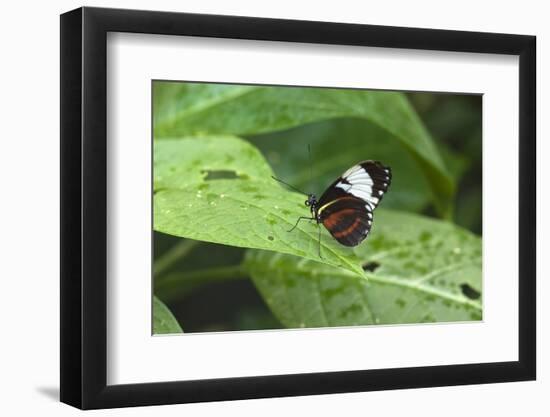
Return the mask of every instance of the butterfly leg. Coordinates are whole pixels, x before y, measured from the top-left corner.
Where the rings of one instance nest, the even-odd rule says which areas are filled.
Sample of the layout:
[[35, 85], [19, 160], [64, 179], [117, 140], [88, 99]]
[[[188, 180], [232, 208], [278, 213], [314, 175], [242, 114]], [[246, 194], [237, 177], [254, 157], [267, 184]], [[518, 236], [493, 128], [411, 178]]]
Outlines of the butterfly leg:
[[317, 220], [314, 218], [304, 216], [300, 216], [302, 217], [299, 217], [296, 223], [288, 232], [292, 232], [297, 226], [298, 225], [300, 220]]
[[318, 229], [318, 244], [319, 256], [322, 260], [323, 258], [321, 254], [321, 228], [319, 223], [317, 223]]

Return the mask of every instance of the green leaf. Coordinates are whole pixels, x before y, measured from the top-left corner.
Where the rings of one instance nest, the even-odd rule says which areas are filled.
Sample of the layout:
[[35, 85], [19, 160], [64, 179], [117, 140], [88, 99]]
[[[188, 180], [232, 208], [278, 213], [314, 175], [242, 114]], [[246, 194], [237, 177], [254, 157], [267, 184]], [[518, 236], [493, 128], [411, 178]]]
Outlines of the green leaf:
[[445, 222], [428, 219], [420, 216], [378, 209], [376, 213], [372, 233], [356, 250], [366, 269], [367, 280], [345, 270], [291, 256], [260, 251], [248, 251], [245, 264], [262, 296], [281, 323], [290, 328], [379, 324], [480, 320], [482, 315], [481, 294], [481, 239], [465, 230]]
[[454, 184], [430, 136], [404, 94], [395, 92], [321, 88], [288, 88], [261, 86], [239, 86], [212, 84], [154, 82], [154, 132], [155, 138], [202, 134], [218, 134], [251, 135], [282, 130], [316, 121], [346, 117], [360, 118], [383, 129], [400, 143], [420, 165], [434, 193], [436, 205], [440, 212], [448, 216], [451, 210], [451, 202], [454, 192]]
[[171, 312], [165, 304], [157, 298], [158, 297], [153, 296], [153, 334], [183, 333], [183, 331], [175, 318]]
[[246, 179], [253, 178], [262, 180], [271, 179], [272, 171], [260, 152], [252, 145], [236, 137], [218, 135], [220, 136], [190, 137], [179, 139], [169, 139], [154, 143], [154, 190], [159, 191], [163, 189], [178, 189], [190, 184], [200, 183], [207, 178], [221, 178], [225, 177]]
[[[300, 216], [308, 216], [309, 212], [304, 203], [305, 197], [282, 187], [269, 176], [269, 167], [259, 152], [245, 141], [237, 138], [220, 136], [213, 138], [190, 138], [155, 142], [155, 153], [160, 157], [155, 159], [154, 176], [155, 191], [154, 200], [154, 229], [159, 232], [186, 238], [240, 247], [271, 250], [316, 260], [320, 259], [319, 254], [318, 231], [323, 231], [321, 242], [322, 262], [344, 268], [362, 276], [363, 272], [358, 258], [352, 250], [339, 244], [330, 237], [326, 231], [307, 221], [302, 221], [292, 232], [288, 232]], [[223, 170], [234, 175], [230, 178], [209, 178], [208, 170]], [[191, 153], [188, 149], [193, 149], [193, 155], [204, 155], [202, 159], [195, 159], [203, 165], [196, 164], [194, 159], [187, 156]], [[234, 159], [228, 162], [226, 155], [235, 155]], [[249, 159], [239, 157], [248, 153]]]

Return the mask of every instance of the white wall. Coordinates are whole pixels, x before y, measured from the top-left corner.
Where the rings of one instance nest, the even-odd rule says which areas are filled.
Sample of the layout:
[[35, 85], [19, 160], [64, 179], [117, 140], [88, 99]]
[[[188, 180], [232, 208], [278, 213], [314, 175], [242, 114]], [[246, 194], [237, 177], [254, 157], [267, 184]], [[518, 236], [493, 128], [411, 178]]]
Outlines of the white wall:
[[[1, 117], [0, 177], [2, 194], [0, 235], [2, 244], [0, 284], [2, 291], [0, 306], [2, 337], [0, 360], [1, 409], [4, 415], [21, 415], [37, 411], [42, 415], [76, 415], [78, 411], [57, 402], [58, 384], [58, 272], [59, 148], [58, 143], [59, 109], [59, 13], [81, 6], [81, 2], [65, 0], [55, 2], [4, 2], [2, 10], [0, 113]], [[507, 4], [502, 1], [469, 1], [452, 2], [430, 1], [356, 2], [341, 0], [335, 2], [305, 1], [204, 0], [189, 2], [161, 0], [153, 1], [88, 1], [85, 5], [256, 16], [484, 31], [535, 34], [538, 38], [538, 138], [548, 137], [550, 123], [541, 116], [548, 114], [549, 84], [543, 73], [549, 73], [550, 33], [543, 1], [528, 0]], [[549, 415], [550, 407], [546, 392], [550, 392], [550, 366], [545, 352], [549, 352], [550, 332], [547, 321], [550, 317], [549, 303], [543, 304], [549, 293], [548, 264], [539, 266], [538, 307], [539, 352], [538, 381], [534, 382], [276, 399], [103, 411], [93, 415], [197, 415], [201, 416], [225, 414], [231, 416], [297, 414], [335, 415], [352, 412], [363, 415], [462, 416], [466, 413], [477, 415], [516, 415], [523, 411], [530, 416]], [[539, 146], [539, 214], [550, 210], [549, 197], [540, 184], [550, 179], [550, 168], [540, 166], [549, 156], [547, 143]], [[550, 246], [550, 220], [539, 215], [539, 257], [541, 261]]]

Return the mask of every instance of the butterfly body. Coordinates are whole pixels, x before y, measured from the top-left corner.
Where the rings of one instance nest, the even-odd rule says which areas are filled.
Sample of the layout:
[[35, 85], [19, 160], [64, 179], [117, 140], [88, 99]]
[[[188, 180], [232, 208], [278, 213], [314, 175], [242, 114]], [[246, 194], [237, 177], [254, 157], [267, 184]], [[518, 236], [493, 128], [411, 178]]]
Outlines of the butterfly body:
[[[391, 182], [392, 177], [390, 168], [377, 161], [366, 160], [353, 166], [345, 172], [328, 187], [318, 200], [315, 194], [308, 194], [305, 203], [310, 209], [311, 217], [300, 217], [291, 231], [297, 226], [300, 220], [310, 220], [323, 225], [337, 241], [343, 245], [352, 247], [360, 244], [368, 235], [371, 229], [373, 221], [373, 213], [387, 191]], [[320, 240], [320, 228], [319, 230], [319, 242]]]

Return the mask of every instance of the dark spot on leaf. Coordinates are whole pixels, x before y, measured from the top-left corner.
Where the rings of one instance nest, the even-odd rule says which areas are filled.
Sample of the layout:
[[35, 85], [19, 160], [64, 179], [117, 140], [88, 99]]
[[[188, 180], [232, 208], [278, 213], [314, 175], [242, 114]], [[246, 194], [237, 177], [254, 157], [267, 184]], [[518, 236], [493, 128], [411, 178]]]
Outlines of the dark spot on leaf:
[[276, 224], [276, 221], [274, 219], [270, 218], [268, 218], [267, 221], [270, 225], [272, 225]]
[[265, 196], [260, 194], [257, 194], [252, 197], [257, 200], [261, 200], [266, 198]]
[[435, 322], [436, 320], [434, 316], [430, 314], [428, 314], [423, 317], [422, 316], [421, 322], [427, 323], [428, 322]]
[[431, 302], [435, 301], [436, 297], [433, 295], [430, 294], [425, 297], [425, 299], [426, 301]]
[[228, 154], [225, 158], [225, 162], [228, 163], [230, 163], [234, 161], [236, 159], [233, 156], [229, 155]]
[[292, 213], [288, 210], [286, 209], [282, 209], [284, 210], [281, 210], [284, 215], [289, 215]]
[[205, 171], [207, 175], [206, 174], [205, 180], [207, 181], [211, 180], [224, 179], [234, 179], [238, 178], [238, 177], [235, 171], [227, 170], [207, 170], [209, 171]]
[[367, 262], [362, 265], [362, 267], [364, 271], [373, 272], [381, 265], [377, 262], [373, 261], [369, 262]]
[[342, 312], [341, 317], [344, 318], [349, 316], [353, 314], [358, 314], [364, 311], [362, 305], [358, 304], [353, 304], [348, 307]]
[[399, 298], [395, 300], [396, 305], [397, 305], [401, 308], [405, 307], [406, 303], [406, 301], [400, 298]]
[[420, 241], [424, 242], [429, 240], [430, 238], [431, 240], [432, 235], [431, 233], [424, 231], [420, 236]]
[[246, 192], [255, 192], [259, 191], [258, 187], [250, 185], [242, 185], [239, 187], [241, 191]]
[[270, 235], [269, 237], [268, 235], [268, 240], [273, 241], [274, 239], [274, 237]]
[[480, 314], [476, 312], [471, 312], [470, 315], [471, 320], [481, 320], [482, 317], [481, 314]]
[[332, 288], [327, 288], [322, 290], [322, 294], [323, 298], [329, 299], [337, 295], [342, 292], [344, 288], [342, 287], [336, 287]]
[[292, 288], [296, 286], [296, 281], [292, 279], [289, 279], [285, 280], [285, 285], [290, 288]]
[[464, 283], [460, 285], [461, 290], [464, 296], [470, 299], [476, 300], [480, 298], [481, 294], [481, 293], [466, 283]]
[[205, 190], [209, 188], [211, 184], [205, 183], [198, 185], [198, 189], [202, 191], [203, 190]]

